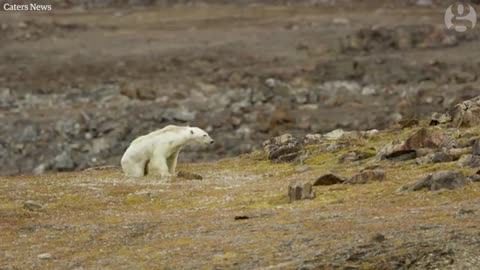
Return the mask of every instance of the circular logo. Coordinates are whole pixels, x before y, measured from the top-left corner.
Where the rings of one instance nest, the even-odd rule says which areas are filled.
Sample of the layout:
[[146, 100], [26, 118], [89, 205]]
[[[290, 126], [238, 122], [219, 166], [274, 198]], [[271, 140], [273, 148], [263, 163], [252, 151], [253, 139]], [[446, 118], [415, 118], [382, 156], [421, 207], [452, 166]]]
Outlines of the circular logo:
[[464, 32], [468, 30], [469, 26], [472, 30], [475, 26], [477, 21], [477, 15], [474, 9], [471, 5], [462, 3], [457, 3], [449, 6], [445, 12], [444, 19], [447, 29], [453, 29], [458, 32]]

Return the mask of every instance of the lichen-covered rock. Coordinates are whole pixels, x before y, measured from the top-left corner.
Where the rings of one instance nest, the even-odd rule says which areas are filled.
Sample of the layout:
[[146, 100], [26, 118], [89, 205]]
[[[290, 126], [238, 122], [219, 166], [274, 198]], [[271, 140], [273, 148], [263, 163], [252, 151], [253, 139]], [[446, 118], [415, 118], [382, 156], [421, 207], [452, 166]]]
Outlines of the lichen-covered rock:
[[432, 114], [429, 126], [434, 126], [451, 122], [452, 120], [451, 116], [447, 113], [438, 113], [436, 112]]
[[402, 142], [393, 142], [384, 146], [377, 155], [377, 160], [382, 160], [386, 159], [400, 161], [405, 160], [412, 159], [417, 157], [417, 150], [426, 148], [430, 148], [434, 149], [438, 148], [445, 142], [445, 138], [441, 135], [433, 132], [425, 128], [421, 128], [414, 134], [406, 140]]
[[451, 125], [454, 127], [469, 127], [474, 126], [480, 124], [480, 95], [472, 99], [467, 100], [456, 105], [452, 108], [448, 112], [452, 119]]
[[332, 185], [344, 183], [346, 179], [344, 177], [338, 176], [334, 174], [328, 173], [330, 174], [326, 174], [319, 177], [313, 181], [312, 180], [312, 185], [315, 186], [328, 185]]
[[341, 138], [346, 135], [346, 132], [341, 129], [337, 129], [323, 135], [324, 138], [328, 140], [337, 140]]
[[268, 140], [263, 143], [264, 150], [266, 153], [269, 159], [277, 163], [282, 162], [294, 162], [301, 155], [303, 148], [303, 144], [297, 139], [290, 134], [285, 134], [280, 136]]
[[308, 134], [304, 136], [303, 143], [306, 145], [312, 144], [316, 144], [322, 142], [324, 139], [322, 135], [323, 134]]
[[386, 180], [386, 174], [384, 170], [378, 169], [369, 169], [361, 171], [359, 174], [355, 175], [345, 182], [345, 184], [364, 184], [372, 182], [381, 182]]
[[309, 182], [295, 181], [291, 183], [290, 183], [289, 187], [288, 192], [289, 201], [291, 202], [299, 200], [311, 199], [315, 199], [315, 194], [312, 189], [312, 184]]
[[416, 191], [425, 188], [431, 191], [434, 191], [442, 189], [456, 189], [461, 188], [468, 184], [469, 182], [463, 175], [461, 172], [451, 171], [441, 171], [434, 173], [430, 174], [425, 178], [413, 185], [403, 188], [410, 191]]

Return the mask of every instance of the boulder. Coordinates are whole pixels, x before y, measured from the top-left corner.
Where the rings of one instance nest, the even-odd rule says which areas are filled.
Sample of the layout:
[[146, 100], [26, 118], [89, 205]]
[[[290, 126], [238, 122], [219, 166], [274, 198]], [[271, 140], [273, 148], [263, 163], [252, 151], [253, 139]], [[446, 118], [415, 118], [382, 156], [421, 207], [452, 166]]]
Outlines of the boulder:
[[412, 149], [412, 150], [420, 148], [438, 148], [444, 141], [444, 139], [442, 135], [438, 134], [436, 134], [425, 128], [422, 128], [419, 130], [413, 135], [405, 141], [405, 147], [408, 149]]
[[344, 177], [339, 176], [329, 173], [330, 174], [325, 174], [312, 181], [312, 185], [314, 186], [329, 185], [333, 185], [337, 184], [344, 183], [346, 179], [342, 178]]
[[460, 103], [451, 108], [448, 113], [451, 116], [452, 120], [451, 126], [455, 127], [471, 127], [480, 124], [480, 95], [474, 98]]
[[452, 189], [450, 190], [461, 188], [468, 184], [469, 182], [463, 175], [461, 172], [451, 171], [438, 171], [429, 175], [420, 181], [413, 185], [404, 189], [411, 191], [417, 191], [425, 188], [431, 191], [434, 191], [442, 189]]
[[312, 184], [309, 182], [295, 181], [291, 183], [290, 183], [288, 191], [289, 202], [308, 199], [313, 199], [315, 198], [315, 194], [312, 189]]
[[366, 169], [355, 175], [345, 182], [345, 184], [364, 184], [372, 182], [380, 182], [385, 181], [386, 177], [386, 174], [384, 170], [378, 169]]
[[415, 150], [411, 149], [407, 149], [404, 142], [401, 142], [395, 141], [385, 145], [377, 154], [376, 159], [379, 160], [384, 160], [386, 159], [396, 161], [402, 161], [416, 158], [417, 154]]
[[411, 159], [416, 158], [417, 154], [416, 150], [426, 148], [430, 148], [434, 149], [438, 148], [443, 144], [445, 140], [443, 136], [439, 134], [434, 133], [424, 127], [419, 130], [406, 140], [402, 142], [393, 142], [384, 146], [377, 155], [377, 160], [382, 160], [386, 159], [399, 161]]
[[296, 160], [300, 156], [303, 149], [303, 146], [301, 142], [290, 134], [285, 134], [280, 136], [268, 140], [263, 143], [264, 150], [266, 153], [269, 159], [275, 162], [292, 162]]

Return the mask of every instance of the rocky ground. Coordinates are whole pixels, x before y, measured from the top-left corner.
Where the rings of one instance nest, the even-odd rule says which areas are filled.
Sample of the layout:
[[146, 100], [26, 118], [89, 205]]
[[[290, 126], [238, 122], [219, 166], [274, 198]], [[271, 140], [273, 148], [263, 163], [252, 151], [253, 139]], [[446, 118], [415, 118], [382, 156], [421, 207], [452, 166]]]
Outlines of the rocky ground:
[[125, 178], [119, 169], [109, 168], [28, 176], [11, 176], [0, 179], [0, 269], [273, 269], [479, 269], [480, 228], [480, 97], [450, 107], [447, 114], [437, 114], [431, 119], [402, 122], [388, 129], [350, 132], [339, 130], [323, 134], [310, 134], [301, 137], [288, 134], [266, 140], [261, 151], [208, 163], [180, 164], [180, 177], [168, 179], [152, 177], [133, 179]]
[[[53, 14], [1, 12], [0, 27], [0, 176], [0, 188], [0, 269], [378, 269], [479, 269], [480, 239], [480, 120], [478, 28], [462, 33], [448, 32], [443, 27], [443, 12], [450, 1], [261, 1], [229, 2], [221, 0], [196, 1], [100, 0], [78, 1], [56, 1]], [[168, 124], [194, 125], [208, 130], [217, 143], [209, 149], [188, 147], [182, 155], [177, 178], [161, 179], [151, 176], [141, 179], [127, 179], [117, 167], [96, 167], [117, 164], [131, 139]]]
[[126, 1], [109, 1], [111, 5], [101, 9], [103, 1], [56, 1], [54, 12], [44, 14], [3, 12], [0, 21], [0, 169], [2, 175], [78, 170], [93, 166], [116, 165], [131, 139], [168, 124], [195, 125], [209, 131], [217, 143], [208, 149], [187, 148], [181, 156], [181, 161], [202, 161], [234, 156], [260, 149], [263, 140], [285, 133], [302, 136], [308, 133], [324, 133], [335, 129], [354, 130], [383, 129], [400, 120], [425, 117], [478, 94], [478, 77], [480, 70], [478, 46], [479, 28], [462, 33], [450, 32], [444, 29], [443, 15], [446, 5], [445, 1], [304, 1], [274, 1], [261, 5], [249, 1], [227, 5], [221, 1], [145, 1], [131, 2], [137, 8], [125, 8]]

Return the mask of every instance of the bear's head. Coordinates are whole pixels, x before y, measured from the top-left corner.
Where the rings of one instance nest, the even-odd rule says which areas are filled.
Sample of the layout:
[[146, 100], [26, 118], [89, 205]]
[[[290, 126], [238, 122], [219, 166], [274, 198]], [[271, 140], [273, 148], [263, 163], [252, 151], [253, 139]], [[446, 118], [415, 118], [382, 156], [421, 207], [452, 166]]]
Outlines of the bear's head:
[[208, 133], [201, 129], [196, 127], [189, 127], [189, 136], [191, 136], [192, 141], [199, 144], [213, 144], [214, 140], [210, 137]]

